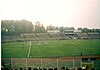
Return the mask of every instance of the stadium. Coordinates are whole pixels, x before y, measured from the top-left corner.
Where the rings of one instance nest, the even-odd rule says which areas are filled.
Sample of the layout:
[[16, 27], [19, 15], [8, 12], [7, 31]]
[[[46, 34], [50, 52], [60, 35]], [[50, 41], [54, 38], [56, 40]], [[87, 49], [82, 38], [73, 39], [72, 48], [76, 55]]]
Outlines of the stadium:
[[[2, 41], [1, 48], [1, 59], [2, 69], [7, 70], [43, 70], [79, 70], [99, 70], [100, 68], [100, 54], [99, 50], [100, 46], [100, 33], [98, 29], [96, 32], [96, 30], [89, 32], [91, 31], [82, 32], [82, 30], [77, 30], [69, 28], [65, 29], [63, 29], [63, 31], [58, 30], [60, 29], [49, 29], [45, 32], [29, 32], [31, 33], [23, 32], [22, 34], [22, 32], [16, 35], [13, 35], [16, 33], [12, 32], [11, 33], [6, 30], [5, 34], [4, 31], [4, 26], [2, 26], [4, 23], [4, 21], [2, 25], [1, 23], [2, 29], [3, 30], [2, 32], [1, 43]], [[12, 25], [11, 26], [12, 28]], [[14, 29], [14, 26], [13, 27]]]

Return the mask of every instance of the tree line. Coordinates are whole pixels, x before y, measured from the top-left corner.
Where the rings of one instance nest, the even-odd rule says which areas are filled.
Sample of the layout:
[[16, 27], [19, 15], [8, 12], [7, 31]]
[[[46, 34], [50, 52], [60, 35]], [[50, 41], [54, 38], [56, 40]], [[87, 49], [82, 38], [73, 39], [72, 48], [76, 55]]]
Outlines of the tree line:
[[16, 21], [14, 20], [2, 20], [1, 23], [1, 34], [6, 35], [18, 35], [22, 33], [28, 33], [32, 32], [33, 28], [32, 22], [25, 20], [19, 20], [21, 21], [17, 20]]
[[[45, 33], [49, 30], [60, 30], [60, 32], [63, 32], [65, 30], [75, 30], [75, 28], [73, 27], [62, 27], [64, 26], [59, 27], [51, 25], [50, 25], [45, 28], [44, 25], [39, 22], [40, 21], [35, 22], [34, 26], [32, 23], [32, 22], [24, 19], [22, 20], [2, 20], [1, 23], [1, 35], [3, 35], [10, 36], [8, 35], [12, 36], [16, 35], [14, 36], [19, 35], [25, 33]], [[83, 28], [79, 28], [76, 30], [81, 30], [83, 32], [99, 32], [100, 34], [100, 29], [93, 29]]]

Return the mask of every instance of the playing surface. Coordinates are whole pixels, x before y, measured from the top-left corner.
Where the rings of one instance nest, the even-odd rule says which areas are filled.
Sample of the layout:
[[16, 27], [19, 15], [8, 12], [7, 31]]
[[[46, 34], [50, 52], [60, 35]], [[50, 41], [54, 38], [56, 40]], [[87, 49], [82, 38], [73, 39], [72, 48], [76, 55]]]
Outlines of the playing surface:
[[46, 41], [40, 41], [24, 42], [16, 42], [6, 43], [2, 43], [1, 46], [2, 58], [19, 58], [34, 57], [56, 57], [65, 56], [63, 57], [70, 56], [80, 56], [82, 51], [82, 55], [100, 55], [100, 51], [99, 53], [100, 49], [99, 50], [100, 46], [100, 40], [48, 40]]

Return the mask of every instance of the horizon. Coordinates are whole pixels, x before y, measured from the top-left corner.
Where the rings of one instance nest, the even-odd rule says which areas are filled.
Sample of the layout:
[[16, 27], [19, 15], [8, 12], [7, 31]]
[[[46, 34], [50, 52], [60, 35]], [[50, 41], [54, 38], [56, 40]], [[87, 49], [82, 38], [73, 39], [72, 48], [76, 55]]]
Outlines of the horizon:
[[9, 1], [5, 0], [1, 0], [0, 4], [1, 12], [1, 20], [19, 20], [24, 19], [30, 21], [34, 24], [38, 21], [46, 27], [47, 25], [51, 25], [61, 27], [59, 26], [70, 27], [74, 27], [75, 29], [80, 27], [83, 28], [95, 28], [100, 29], [100, 25], [99, 21], [100, 17], [100, 0], [87, 0], [89, 1], [85, 0], [84, 1], [82, 0], [72, 0], [74, 1], [70, 0], [71, 1], [67, 0], [47, 0], [49, 1], [45, 0], [7, 0]]

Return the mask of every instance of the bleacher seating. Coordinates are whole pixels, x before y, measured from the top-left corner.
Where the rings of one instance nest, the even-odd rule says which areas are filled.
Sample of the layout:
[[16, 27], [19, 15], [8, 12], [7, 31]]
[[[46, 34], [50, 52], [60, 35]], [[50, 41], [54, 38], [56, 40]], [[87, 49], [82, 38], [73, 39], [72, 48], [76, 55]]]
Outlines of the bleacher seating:
[[82, 39], [89, 39], [89, 37], [87, 33], [76, 33], [79, 38]]
[[77, 37], [75, 33], [65, 33], [64, 35], [65, 39], [76, 39]]
[[52, 38], [47, 34], [49, 33], [36, 33], [38, 37], [42, 40], [47, 40]]
[[37, 33], [31, 33], [29, 34], [22, 34], [21, 36], [26, 40], [38, 40], [39, 39], [37, 35], [35, 34]]
[[15, 41], [24, 41], [25, 40], [24, 37], [18, 36], [17, 37], [13, 37], [12, 40]]
[[33, 41], [42, 40], [58, 40], [59, 39], [63, 40], [66, 39], [64, 40], [75, 39], [100, 39], [100, 34], [98, 33], [61, 33], [57, 32], [59, 33], [30, 33], [22, 34], [19, 36], [3, 36], [1, 39], [2, 42], [6, 42], [19, 41], [32, 41], [35, 40]]
[[98, 33], [88, 33], [88, 34], [91, 40], [92, 39], [100, 39], [100, 34]]
[[64, 37], [59, 33], [49, 33], [52, 37], [52, 39], [64, 39]]

